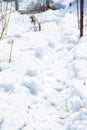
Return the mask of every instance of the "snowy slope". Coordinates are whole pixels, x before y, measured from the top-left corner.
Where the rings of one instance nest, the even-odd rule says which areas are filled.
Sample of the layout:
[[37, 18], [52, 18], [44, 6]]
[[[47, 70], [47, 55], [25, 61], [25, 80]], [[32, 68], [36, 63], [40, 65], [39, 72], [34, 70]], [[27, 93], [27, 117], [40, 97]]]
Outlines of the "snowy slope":
[[[31, 23], [30, 19], [30, 15], [20, 15], [19, 13], [15, 12], [12, 13], [8, 29], [8, 37], [1, 41], [0, 42], [0, 102], [0, 129], [3, 130], [59, 130], [57, 129], [64, 130], [87, 130], [87, 124], [86, 126], [87, 118], [87, 76], [86, 72], [87, 68], [86, 69], [87, 63], [87, 39], [86, 41], [87, 33], [87, 26], [85, 26], [84, 31], [84, 37], [79, 40], [79, 30], [77, 24], [77, 18], [75, 13], [71, 13], [70, 8], [65, 10], [57, 10], [55, 11], [49, 10], [43, 13], [35, 14], [35, 15], [41, 23], [41, 27], [42, 29], [40, 33], [37, 26], [37, 31], [34, 30], [35, 26]], [[11, 63], [9, 63], [9, 59], [11, 44], [13, 44], [12, 59]]]

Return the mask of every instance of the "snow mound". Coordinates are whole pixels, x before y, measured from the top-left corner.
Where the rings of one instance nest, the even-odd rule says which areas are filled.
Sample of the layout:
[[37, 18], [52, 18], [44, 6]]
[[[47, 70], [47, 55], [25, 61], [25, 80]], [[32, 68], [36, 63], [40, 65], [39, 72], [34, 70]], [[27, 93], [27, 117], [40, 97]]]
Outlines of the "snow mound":
[[69, 112], [70, 110], [70, 115], [67, 121], [66, 125], [65, 130], [86, 130], [87, 128], [86, 121], [87, 123], [87, 86], [85, 82], [81, 80], [77, 79], [73, 79], [73, 85], [71, 86], [70, 93], [68, 100], [68, 104], [67, 104]]
[[85, 108], [82, 109], [78, 112], [73, 113], [75, 114], [71, 114], [71, 115], [68, 119], [67, 124], [65, 130], [87, 130], [87, 109], [83, 109]]

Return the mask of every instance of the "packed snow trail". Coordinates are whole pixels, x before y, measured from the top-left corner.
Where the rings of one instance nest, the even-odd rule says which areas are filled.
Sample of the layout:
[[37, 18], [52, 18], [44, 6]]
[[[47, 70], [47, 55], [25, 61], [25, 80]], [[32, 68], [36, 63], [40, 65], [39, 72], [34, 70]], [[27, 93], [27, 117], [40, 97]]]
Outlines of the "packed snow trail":
[[[19, 13], [14, 13], [11, 18], [10, 25], [9, 35], [12, 35], [11, 38], [6, 38], [8, 39], [3, 40], [0, 48], [1, 53], [0, 58], [0, 129], [3, 130], [56, 130], [61, 129], [59, 130], [64, 130], [65, 124], [67, 119], [69, 115], [67, 108], [67, 101], [69, 94], [69, 84], [73, 76], [76, 76], [76, 69], [73, 64], [74, 56], [74, 52], [76, 44], [78, 42], [77, 27], [75, 31], [75, 28], [76, 23], [71, 20], [72, 16], [75, 21], [73, 14], [65, 14], [63, 10], [57, 11], [52, 11], [50, 10], [46, 12], [36, 16], [41, 20], [42, 30], [41, 32], [35, 32], [34, 29], [29, 20], [29, 16], [25, 15], [21, 16]], [[12, 40], [14, 41], [12, 57], [12, 62], [8, 63], [9, 52]], [[69, 21], [71, 26], [67, 27], [70, 24], [67, 24], [67, 17]], [[76, 35], [73, 33], [77, 33]]]

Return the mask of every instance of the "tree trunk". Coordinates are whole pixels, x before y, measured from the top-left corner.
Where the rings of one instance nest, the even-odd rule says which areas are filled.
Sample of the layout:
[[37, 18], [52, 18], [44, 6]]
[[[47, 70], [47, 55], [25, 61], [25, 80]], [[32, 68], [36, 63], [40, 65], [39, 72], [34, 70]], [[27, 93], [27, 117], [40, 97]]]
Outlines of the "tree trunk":
[[19, 4], [18, 0], [15, 0], [15, 10], [18, 11], [19, 9]]
[[[3, 11], [2, 10], [2, 0], [0, 0], [0, 11]], [[2, 12], [0, 12], [0, 13], [1, 13]]]
[[50, 0], [46, 0], [46, 5], [49, 9], [50, 5]]
[[80, 37], [84, 36], [83, 35], [83, 21], [84, 9], [84, 0], [80, 0]]

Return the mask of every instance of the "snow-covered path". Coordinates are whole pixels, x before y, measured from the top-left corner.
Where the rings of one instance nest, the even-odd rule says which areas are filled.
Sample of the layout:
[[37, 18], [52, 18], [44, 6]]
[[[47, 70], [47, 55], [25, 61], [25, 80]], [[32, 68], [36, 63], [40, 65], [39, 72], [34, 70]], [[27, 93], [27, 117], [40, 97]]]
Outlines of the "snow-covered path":
[[[22, 16], [16, 13], [12, 15], [10, 27], [9, 35], [13, 35], [11, 37], [6, 39], [2, 41], [0, 48], [1, 55], [0, 56], [0, 129], [3, 130], [56, 130], [61, 129], [59, 130], [64, 130], [65, 124], [69, 113], [67, 109], [67, 101], [69, 94], [70, 89], [69, 89], [71, 81], [73, 77], [77, 77], [77, 73], [78, 71], [76, 67], [74, 62], [76, 50], [76, 46], [78, 42], [78, 31], [76, 27], [76, 20], [74, 15], [69, 13], [65, 14], [62, 10], [58, 11], [48, 11], [44, 13], [36, 15], [41, 20], [42, 30], [41, 32], [34, 32], [29, 20], [29, 16], [26, 15]], [[8, 64], [10, 47], [12, 41], [15, 43], [13, 45], [12, 62]], [[67, 20], [68, 17], [68, 22]], [[14, 21], [15, 18], [15, 23]]]

